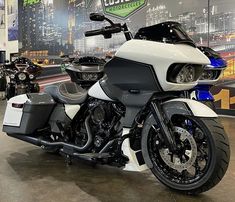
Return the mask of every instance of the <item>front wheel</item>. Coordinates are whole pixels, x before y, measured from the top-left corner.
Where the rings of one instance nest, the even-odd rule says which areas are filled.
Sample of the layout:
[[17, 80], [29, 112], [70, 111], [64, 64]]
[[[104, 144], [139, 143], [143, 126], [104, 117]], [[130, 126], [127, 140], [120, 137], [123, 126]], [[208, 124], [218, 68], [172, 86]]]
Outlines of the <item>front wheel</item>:
[[216, 108], [214, 102], [215, 101], [202, 101], [203, 105], [204, 104], [210, 108], [214, 111], [216, 110]]
[[230, 155], [229, 142], [226, 134], [222, 126], [217, 118], [207, 118], [187, 117], [178, 115], [172, 117], [172, 122], [174, 126], [174, 136], [177, 147], [176, 152], [171, 152], [160, 137], [159, 132], [156, 125], [153, 124], [153, 117], [150, 116], [148, 122], [152, 124], [147, 124], [149, 128], [147, 138], [142, 138], [142, 146], [147, 144], [148, 157], [153, 165], [151, 169], [152, 173], [165, 185], [175, 190], [190, 194], [198, 194], [206, 191], [210, 189], [220, 182], [224, 175], [228, 167]]

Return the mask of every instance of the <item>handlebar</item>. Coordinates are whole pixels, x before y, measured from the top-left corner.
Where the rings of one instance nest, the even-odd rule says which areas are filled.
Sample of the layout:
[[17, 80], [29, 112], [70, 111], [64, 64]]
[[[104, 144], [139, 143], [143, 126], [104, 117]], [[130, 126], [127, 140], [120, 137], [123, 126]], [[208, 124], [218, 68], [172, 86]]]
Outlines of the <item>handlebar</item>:
[[121, 24], [115, 24], [112, 26], [107, 26], [100, 29], [94, 30], [89, 31], [85, 32], [85, 36], [87, 37], [99, 35], [104, 35], [105, 38], [111, 38], [111, 35], [115, 33], [120, 33], [122, 31], [122, 27]]
[[102, 29], [98, 29], [96, 30], [86, 31], [85, 34], [86, 37], [94, 36], [103, 34], [103, 30]]
[[123, 32], [125, 36], [127, 41], [133, 39], [132, 33], [129, 30], [126, 23], [122, 25], [123, 24], [118, 23], [114, 23], [113, 21], [106, 17], [102, 14], [98, 13], [91, 13], [90, 15], [90, 19], [93, 21], [107, 21], [112, 26], [107, 26], [100, 29], [94, 30], [89, 31], [85, 32], [85, 36], [87, 37], [99, 35], [103, 35], [105, 39], [111, 38], [112, 36], [112, 34], [117, 33]]

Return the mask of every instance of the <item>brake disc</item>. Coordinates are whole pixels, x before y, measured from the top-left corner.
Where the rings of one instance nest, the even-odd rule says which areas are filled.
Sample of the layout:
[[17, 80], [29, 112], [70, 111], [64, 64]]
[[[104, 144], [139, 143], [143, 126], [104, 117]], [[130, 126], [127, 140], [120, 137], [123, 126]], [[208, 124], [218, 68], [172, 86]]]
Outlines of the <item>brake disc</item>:
[[181, 161], [181, 159], [178, 154], [172, 154], [169, 150], [168, 148], [163, 148], [159, 150], [160, 155], [162, 159], [165, 163], [167, 165], [171, 168], [176, 170], [179, 172], [181, 172], [190, 168], [194, 163], [197, 157], [197, 146], [196, 141], [195, 141], [193, 136], [186, 130], [182, 128], [178, 127], [175, 127], [173, 132], [179, 134], [181, 143], [188, 141], [188, 142], [190, 145], [191, 149], [189, 150], [185, 150], [184, 155], [188, 157], [188, 160], [184, 162]]

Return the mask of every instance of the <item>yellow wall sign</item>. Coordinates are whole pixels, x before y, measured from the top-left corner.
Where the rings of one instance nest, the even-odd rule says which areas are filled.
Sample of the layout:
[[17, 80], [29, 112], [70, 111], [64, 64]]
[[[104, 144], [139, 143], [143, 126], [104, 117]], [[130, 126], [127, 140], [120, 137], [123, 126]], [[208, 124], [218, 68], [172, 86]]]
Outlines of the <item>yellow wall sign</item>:
[[212, 92], [214, 95], [215, 100], [215, 104], [218, 109], [231, 110], [235, 110], [235, 89], [233, 88], [221, 87], [217, 86], [219, 87], [214, 87], [212, 88]]

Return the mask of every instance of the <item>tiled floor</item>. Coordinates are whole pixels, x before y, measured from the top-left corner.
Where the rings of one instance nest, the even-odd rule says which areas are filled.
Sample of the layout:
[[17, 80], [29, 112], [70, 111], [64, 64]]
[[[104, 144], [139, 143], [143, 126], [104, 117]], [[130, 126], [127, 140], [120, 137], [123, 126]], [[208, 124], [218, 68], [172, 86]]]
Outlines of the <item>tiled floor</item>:
[[[85, 201], [89, 202], [96, 201], [115, 201], [119, 202], [126, 201], [130, 202], [167, 201], [180, 201], [178, 202], [188, 201], [192, 202], [197, 201], [216, 201], [235, 202], [235, 119], [226, 118], [221, 119], [230, 138], [231, 150], [231, 162], [227, 173], [222, 182], [213, 189], [196, 197], [181, 195], [171, 191], [162, 185], [149, 173], [142, 174], [138, 173], [124, 172], [118, 169], [100, 166], [94, 168], [87, 164], [76, 162], [71, 166], [66, 165], [63, 158], [59, 156], [46, 154], [41, 149], [26, 143], [7, 137], [4, 133], [0, 132], [0, 202], [56, 202]], [[0, 102], [0, 120], [2, 120], [5, 108], [5, 102]]]

